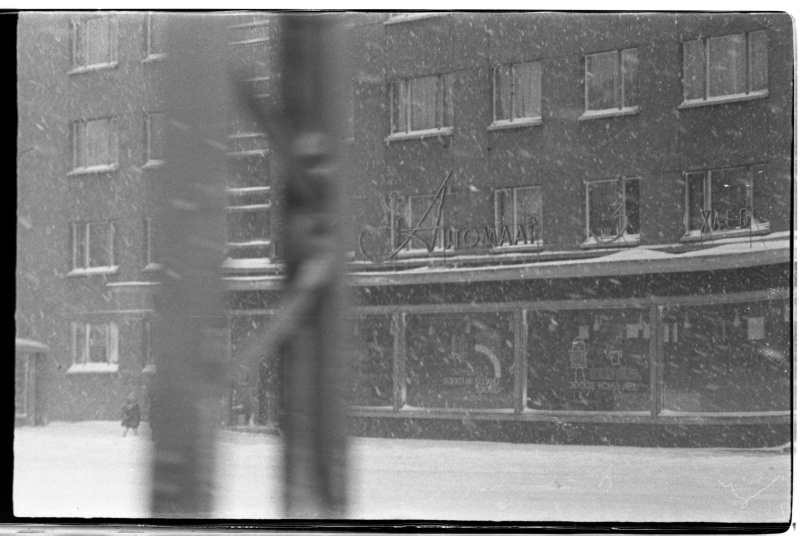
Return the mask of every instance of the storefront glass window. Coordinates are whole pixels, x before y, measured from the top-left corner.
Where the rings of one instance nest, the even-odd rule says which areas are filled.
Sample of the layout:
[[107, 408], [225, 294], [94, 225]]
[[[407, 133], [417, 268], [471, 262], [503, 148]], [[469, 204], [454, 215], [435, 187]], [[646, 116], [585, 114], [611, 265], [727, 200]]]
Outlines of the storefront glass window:
[[391, 315], [371, 315], [361, 318], [357, 318], [354, 323], [354, 343], [353, 360], [351, 364], [352, 379], [350, 383], [351, 387], [351, 395], [350, 404], [358, 406], [391, 406], [393, 402], [393, 364], [394, 332]]
[[513, 314], [506, 312], [493, 313], [408, 315], [406, 322], [406, 336], [407, 358], [406, 368], [407, 402], [410, 406], [445, 408], [512, 408], [514, 384], [514, 345]]
[[663, 323], [664, 383], [662, 412], [734, 412], [779, 411], [790, 409], [791, 320], [788, 300], [705, 306], [682, 306], [665, 309]]
[[594, 311], [528, 311], [528, 354], [528, 406], [533, 409], [546, 410], [598, 411], [648, 411], [650, 402], [650, 343], [651, 331], [649, 310], [644, 308]]

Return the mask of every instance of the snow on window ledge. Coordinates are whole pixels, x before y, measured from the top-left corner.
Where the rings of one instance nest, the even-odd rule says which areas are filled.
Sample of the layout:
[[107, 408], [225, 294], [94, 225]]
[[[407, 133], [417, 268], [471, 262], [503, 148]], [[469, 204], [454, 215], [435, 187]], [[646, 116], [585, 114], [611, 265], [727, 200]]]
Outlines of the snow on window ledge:
[[630, 107], [619, 108], [591, 111], [589, 110], [585, 111], [582, 115], [577, 118], [581, 121], [604, 118], [623, 116], [637, 115], [639, 112], [639, 106], [634, 106]]
[[143, 373], [148, 374], [154, 374], [156, 371], [156, 365], [151, 364], [147, 364], [142, 370]]
[[713, 231], [704, 233], [699, 230], [693, 230], [686, 233], [679, 241], [686, 242], [705, 241], [728, 238], [743, 237], [754, 235], [759, 236], [769, 234], [770, 230], [770, 226], [769, 222], [753, 222], [749, 228]]
[[431, 129], [398, 133], [393, 133], [386, 137], [384, 141], [387, 143], [395, 141], [412, 140], [433, 137], [449, 137], [453, 135], [453, 127], [442, 127], [444, 128]]
[[543, 125], [542, 117], [531, 117], [529, 118], [522, 118], [511, 120], [495, 120], [492, 124], [487, 127], [488, 131], [502, 130], [509, 129], [529, 127]]
[[388, 25], [397, 24], [419, 20], [443, 16], [447, 14], [446, 12], [416, 12], [414, 13], [405, 13], [393, 15], [383, 22], [384, 25]]
[[93, 72], [104, 70], [117, 68], [120, 62], [114, 61], [115, 62], [110, 62], [94, 64], [90, 65], [82, 66], [74, 68], [66, 73], [69, 75], [74, 75]]
[[142, 169], [156, 169], [161, 167], [164, 166], [165, 162], [164, 160], [148, 160], [142, 167]]
[[161, 264], [151, 262], [146, 265], [142, 270], [144, 272], [156, 272], [160, 270], [162, 266], [161, 265]]
[[101, 165], [77, 168], [69, 172], [66, 176], [77, 176], [86, 175], [107, 173], [116, 172], [118, 168], [118, 164], [107, 164], [105, 165]]
[[85, 363], [83, 364], [74, 364], [67, 370], [67, 374], [104, 373], [118, 373], [118, 364], [104, 363]]
[[167, 53], [158, 53], [156, 54], [151, 54], [145, 57], [141, 62], [145, 64], [155, 63], [163, 60], [167, 58]]
[[678, 110], [721, 104], [755, 100], [765, 98], [769, 96], [768, 90], [762, 90], [749, 93], [750, 94], [737, 94], [714, 97], [710, 97], [706, 99], [700, 99], [684, 101], [678, 106]]
[[119, 273], [120, 268], [117, 264], [113, 266], [109, 266], [85, 268], [75, 268], [66, 274], [67, 277], [87, 276], [96, 275], [107, 275]]
[[632, 247], [640, 245], [640, 234], [630, 234], [626, 233], [618, 238], [610, 241], [599, 241], [593, 236], [590, 237], [579, 246], [582, 248], [592, 248], [615, 247]]

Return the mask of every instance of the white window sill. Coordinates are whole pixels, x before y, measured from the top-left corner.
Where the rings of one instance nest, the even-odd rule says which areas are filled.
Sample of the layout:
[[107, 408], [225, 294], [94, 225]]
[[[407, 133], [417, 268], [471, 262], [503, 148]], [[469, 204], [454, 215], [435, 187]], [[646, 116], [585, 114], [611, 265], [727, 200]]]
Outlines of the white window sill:
[[67, 176], [77, 176], [108, 173], [116, 172], [118, 168], [118, 164], [109, 164], [107, 165], [102, 165], [79, 168], [73, 170], [68, 173]]
[[160, 270], [161, 269], [161, 265], [160, 264], [151, 262], [146, 265], [142, 270], [144, 272], [155, 272]]
[[146, 374], [152, 374], [156, 373], [156, 366], [154, 365], [148, 365], [143, 368], [142, 372]]
[[523, 118], [512, 120], [497, 120], [487, 127], [488, 131], [502, 130], [509, 129], [529, 127], [543, 125], [542, 117], [534, 117], [532, 118]]
[[748, 228], [742, 229], [736, 229], [713, 231], [703, 233], [699, 230], [688, 231], [685, 236], [680, 239], [681, 242], [691, 242], [712, 240], [729, 238], [744, 237], [754, 235], [765, 235], [770, 233], [770, 226], [769, 222], [760, 223], [756, 222]]
[[88, 276], [95, 275], [110, 275], [119, 273], [119, 265], [113, 266], [98, 267], [86, 268], [76, 268], [67, 273], [66, 276], [69, 277]]
[[592, 111], [585, 111], [582, 115], [578, 117], [578, 121], [624, 116], [638, 115], [639, 111], [639, 106], [635, 106], [631, 107], [620, 108]]
[[66, 73], [69, 75], [74, 75], [105, 70], [117, 68], [120, 63], [115, 61], [113, 62], [95, 64], [84, 66], [74, 68]]
[[118, 364], [102, 363], [87, 363], [85, 364], [74, 364], [67, 370], [67, 374], [76, 374], [99, 373], [118, 373]]
[[229, 46], [252, 46], [265, 44], [269, 44], [269, 38], [254, 38], [254, 39], [238, 41], [228, 42]]
[[739, 94], [716, 97], [712, 97], [700, 100], [683, 101], [678, 107], [679, 110], [721, 104], [755, 100], [765, 98], [769, 96], [768, 90], [757, 91], [749, 94]]
[[629, 247], [638, 246], [640, 242], [640, 234], [628, 234], [626, 233], [616, 239], [609, 241], [598, 241], [595, 237], [591, 237], [584, 241], [580, 246], [582, 248], [592, 248], [615, 247]]
[[157, 169], [164, 166], [166, 161], [162, 160], [148, 160], [142, 167], [142, 169]]
[[157, 63], [166, 59], [167, 55], [166, 53], [158, 53], [156, 54], [151, 54], [145, 57], [142, 61], [143, 64]]
[[443, 127], [443, 128], [414, 131], [399, 133], [393, 133], [386, 137], [384, 141], [387, 143], [395, 141], [412, 140], [433, 137], [449, 137], [453, 135], [453, 127]]
[[448, 13], [440, 12], [432, 12], [430, 13], [412, 13], [392, 16], [382, 23], [385, 25], [391, 25], [431, 18], [445, 16]]

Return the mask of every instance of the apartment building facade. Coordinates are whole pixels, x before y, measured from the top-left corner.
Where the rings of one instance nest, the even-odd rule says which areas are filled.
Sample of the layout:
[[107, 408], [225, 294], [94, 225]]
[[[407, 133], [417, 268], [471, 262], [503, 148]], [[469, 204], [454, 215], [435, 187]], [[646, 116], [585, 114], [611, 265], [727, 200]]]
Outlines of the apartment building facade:
[[[791, 409], [792, 320], [790, 253], [794, 88], [793, 27], [786, 14], [360, 13], [348, 17], [353, 77], [351, 161], [353, 182], [350, 278], [357, 307], [353, 327], [351, 412], [356, 433], [526, 438], [563, 438], [568, 426], [632, 426], [637, 430], [758, 430], [754, 442], [787, 436]], [[153, 16], [132, 14], [86, 19], [70, 15], [29, 25], [30, 58], [20, 52], [20, 148], [30, 141], [36, 155], [19, 155], [20, 242], [40, 245], [18, 250], [18, 335], [47, 343], [66, 371], [46, 374], [53, 418], [109, 418], [128, 391], [144, 389], [154, 361], [148, 340], [155, 308], [154, 199], [160, 166], [157, 76], [163, 63]], [[251, 406], [261, 424], [275, 418], [276, 366], [237, 362], [237, 350], [279, 310], [282, 266], [277, 210], [271, 210], [271, 182], [277, 167], [266, 140], [232, 102], [229, 143], [229, 255], [224, 267], [230, 317], [231, 407]], [[242, 62], [257, 94], [274, 97], [277, 75], [268, 19], [249, 14], [230, 23], [232, 62]]]

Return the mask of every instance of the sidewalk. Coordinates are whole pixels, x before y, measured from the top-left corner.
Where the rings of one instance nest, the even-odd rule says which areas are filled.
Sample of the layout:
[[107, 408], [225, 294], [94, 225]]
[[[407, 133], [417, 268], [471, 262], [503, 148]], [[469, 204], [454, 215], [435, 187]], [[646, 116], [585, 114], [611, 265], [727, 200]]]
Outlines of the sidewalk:
[[[350, 517], [362, 519], [396, 519], [498, 521], [757, 522], [786, 522], [790, 516], [790, 455], [779, 450], [687, 449], [540, 445], [454, 441], [353, 438], [350, 443]], [[138, 436], [121, 437], [122, 428], [115, 422], [52, 423], [45, 427], [15, 429], [14, 507], [16, 516], [91, 517], [148, 517], [149, 455], [152, 445], [146, 424]], [[281, 439], [275, 435], [222, 431], [218, 445], [218, 516], [224, 518], [267, 519], [281, 518]]]

